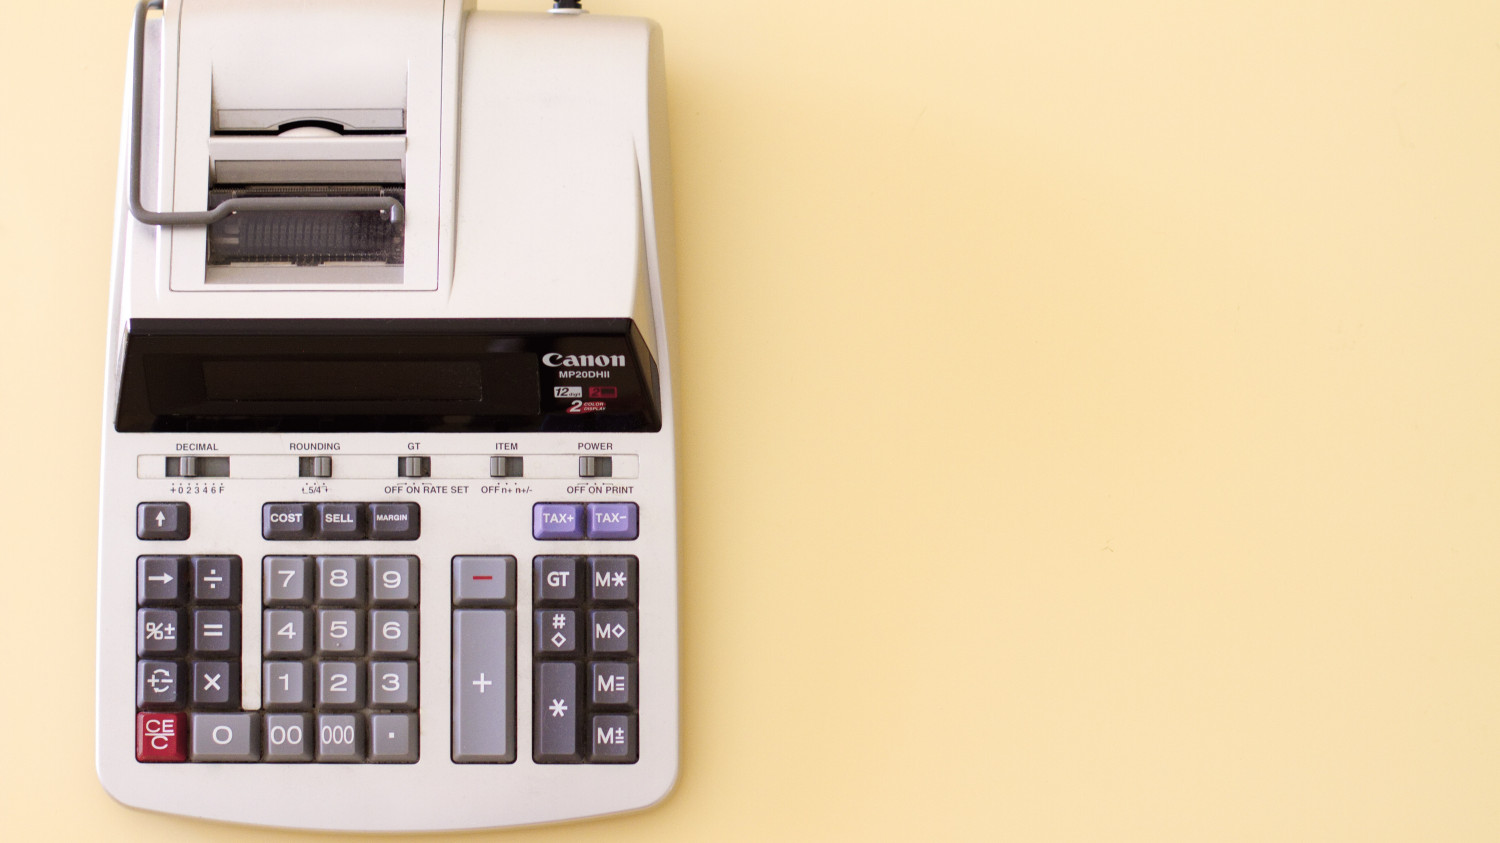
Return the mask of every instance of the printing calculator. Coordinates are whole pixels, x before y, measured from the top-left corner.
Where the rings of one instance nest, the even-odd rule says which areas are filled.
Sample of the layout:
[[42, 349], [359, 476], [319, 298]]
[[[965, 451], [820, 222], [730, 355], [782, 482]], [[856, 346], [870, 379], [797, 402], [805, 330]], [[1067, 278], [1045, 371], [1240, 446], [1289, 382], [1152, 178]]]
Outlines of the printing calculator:
[[672, 790], [678, 765], [678, 516], [672, 364], [672, 227], [661, 33], [649, 20], [586, 14], [575, 1], [533, 14], [479, 11], [467, 0], [145, 0], [134, 15], [117, 204], [102, 451], [97, 667], [97, 768], [105, 790], [127, 806], [236, 823], [325, 830], [396, 831], [488, 828], [580, 818], [649, 807]]

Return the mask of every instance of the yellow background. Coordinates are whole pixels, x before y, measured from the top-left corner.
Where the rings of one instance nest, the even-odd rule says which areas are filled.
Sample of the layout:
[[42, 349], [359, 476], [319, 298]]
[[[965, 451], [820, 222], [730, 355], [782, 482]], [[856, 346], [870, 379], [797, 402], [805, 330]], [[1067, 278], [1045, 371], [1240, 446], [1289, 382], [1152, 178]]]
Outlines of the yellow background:
[[[684, 558], [682, 778], [663, 806], [634, 816], [512, 833], [510, 839], [990, 838], [1012, 840], [1493, 840], [1500, 836], [1500, 518], [1500, 333], [1500, 7], [1492, 2], [877, 2], [594, 0], [595, 12], [651, 15], [666, 28], [679, 231]], [[7, 838], [250, 839], [263, 833], [125, 810], [104, 795], [92, 770], [92, 686], [98, 432], [117, 133], [130, 3], [126, 0], [10, 1], [0, 37], [0, 409], [0, 524], [0, 827]], [[505, 0], [485, 8], [540, 9], [544, 0]]]

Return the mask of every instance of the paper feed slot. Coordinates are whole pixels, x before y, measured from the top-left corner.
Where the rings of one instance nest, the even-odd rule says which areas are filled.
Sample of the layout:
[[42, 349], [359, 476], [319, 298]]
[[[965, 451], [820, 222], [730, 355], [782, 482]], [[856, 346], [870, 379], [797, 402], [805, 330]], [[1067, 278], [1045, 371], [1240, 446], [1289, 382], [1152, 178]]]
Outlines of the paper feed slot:
[[327, 137], [285, 134], [272, 136], [214, 136], [209, 139], [210, 176], [212, 184], [364, 184], [405, 185], [405, 135], [339, 135], [329, 132]]

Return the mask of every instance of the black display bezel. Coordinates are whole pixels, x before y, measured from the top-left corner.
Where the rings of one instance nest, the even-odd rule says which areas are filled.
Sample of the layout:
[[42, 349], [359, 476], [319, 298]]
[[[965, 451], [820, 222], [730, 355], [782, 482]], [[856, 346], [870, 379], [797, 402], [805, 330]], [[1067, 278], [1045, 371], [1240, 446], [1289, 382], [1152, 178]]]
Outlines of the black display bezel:
[[[134, 320], [128, 325], [115, 426], [119, 432], [505, 432], [543, 431], [654, 432], [662, 428], [657, 366], [632, 319], [562, 320], [377, 319], [361, 320]], [[436, 377], [452, 371], [455, 383], [420, 389], [425, 395], [411, 399], [361, 396], [346, 384], [320, 391], [317, 382], [297, 382], [294, 399], [221, 400], [236, 384], [221, 384], [211, 396], [204, 369], [228, 362], [241, 374], [250, 370], [242, 364], [286, 366], [289, 373], [314, 371], [306, 363], [339, 364], [325, 372], [367, 365], [373, 373], [385, 365], [428, 364]], [[552, 360], [575, 358], [623, 361], [624, 365], [573, 367], [542, 365], [545, 356]], [[561, 392], [588, 394], [597, 387], [608, 391], [606, 400], [577, 401], [559, 396]], [[245, 385], [246, 394], [268, 394], [264, 384]]]

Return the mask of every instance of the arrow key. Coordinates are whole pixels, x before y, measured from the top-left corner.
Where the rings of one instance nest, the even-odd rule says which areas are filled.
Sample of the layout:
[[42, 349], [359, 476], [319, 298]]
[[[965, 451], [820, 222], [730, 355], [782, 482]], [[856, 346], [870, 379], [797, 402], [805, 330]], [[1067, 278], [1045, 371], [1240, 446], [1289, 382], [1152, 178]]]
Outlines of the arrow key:
[[186, 540], [190, 534], [190, 508], [186, 502], [167, 502], [165, 503], [140, 503], [137, 509], [137, 537], [143, 540]]
[[186, 601], [185, 575], [186, 558], [167, 556], [140, 556], [137, 561], [137, 598], [139, 606], [169, 606], [180, 605]]

